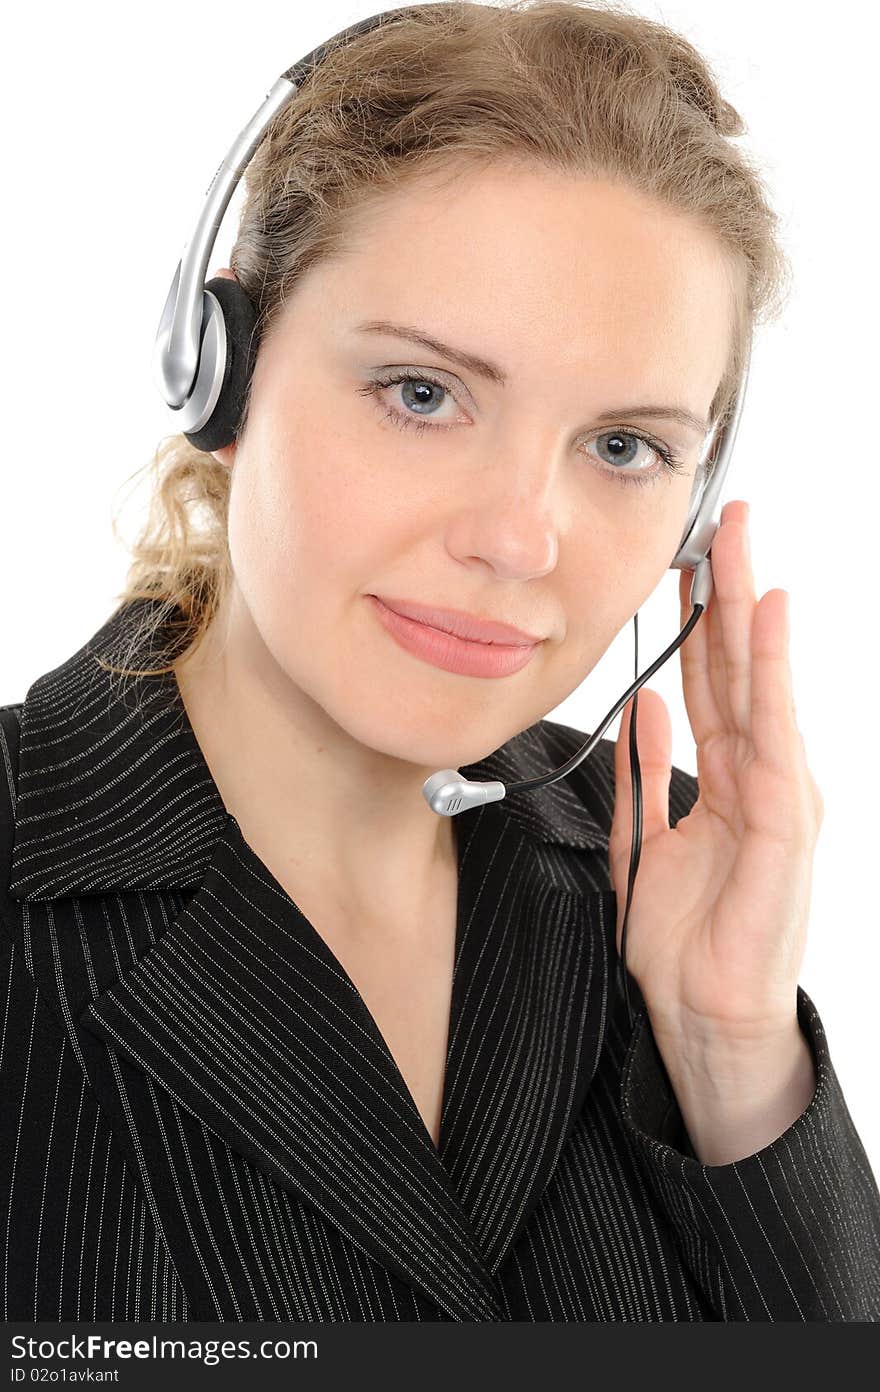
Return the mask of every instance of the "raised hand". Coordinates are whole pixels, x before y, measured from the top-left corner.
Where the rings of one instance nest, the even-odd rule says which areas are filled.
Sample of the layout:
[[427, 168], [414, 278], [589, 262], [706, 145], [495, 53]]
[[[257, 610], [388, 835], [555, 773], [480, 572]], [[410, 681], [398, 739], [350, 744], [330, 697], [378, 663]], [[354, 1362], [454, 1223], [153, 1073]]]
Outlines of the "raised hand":
[[[627, 925], [627, 967], [638, 983], [669, 1072], [682, 1082], [685, 1057], [694, 1080], [699, 1072], [698, 1057], [772, 1059], [777, 1042], [791, 1049], [797, 1037], [797, 984], [806, 944], [814, 852], [823, 816], [823, 799], [808, 767], [803, 739], [797, 725], [789, 660], [788, 595], [783, 589], [770, 590], [756, 603], [750, 559], [746, 502], [727, 502], [711, 550], [714, 586], [709, 605], [679, 650], [686, 708], [696, 743], [699, 795], [690, 813], [669, 828], [668, 807], [672, 743], [670, 718], [662, 697], [644, 686], [639, 693], [638, 742], [643, 791], [643, 843]], [[618, 901], [617, 943], [620, 947], [631, 845], [632, 801], [628, 748], [632, 701], [623, 710], [615, 757], [616, 791], [608, 862]], [[681, 624], [689, 617], [690, 570], [680, 578]]]

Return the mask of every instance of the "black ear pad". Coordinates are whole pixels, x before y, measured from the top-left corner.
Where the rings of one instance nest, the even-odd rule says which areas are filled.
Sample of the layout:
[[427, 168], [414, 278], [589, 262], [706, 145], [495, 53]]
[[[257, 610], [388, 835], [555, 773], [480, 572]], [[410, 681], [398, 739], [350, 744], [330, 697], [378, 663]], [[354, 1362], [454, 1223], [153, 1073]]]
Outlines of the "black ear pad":
[[248, 385], [257, 355], [258, 341], [256, 331], [257, 309], [238, 281], [224, 277], [215, 277], [206, 282], [205, 289], [211, 291], [219, 302], [224, 316], [227, 338], [227, 350], [224, 376], [220, 394], [210, 417], [200, 429], [194, 432], [184, 432], [186, 439], [199, 450], [209, 452], [222, 448], [234, 441], [242, 414]]

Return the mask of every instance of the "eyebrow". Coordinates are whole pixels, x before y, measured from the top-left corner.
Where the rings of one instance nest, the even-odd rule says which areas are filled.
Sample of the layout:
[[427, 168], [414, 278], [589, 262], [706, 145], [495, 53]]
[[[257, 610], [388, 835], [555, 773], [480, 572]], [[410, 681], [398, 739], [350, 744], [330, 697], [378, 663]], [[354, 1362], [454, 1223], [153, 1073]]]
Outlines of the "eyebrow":
[[[505, 386], [509, 379], [507, 375], [497, 364], [446, 343], [414, 327], [385, 320], [367, 320], [355, 326], [356, 331], [382, 334], [407, 340], [429, 350], [498, 385]], [[641, 404], [603, 411], [594, 418], [600, 422], [613, 422], [625, 417], [647, 417], [672, 420], [684, 425], [702, 435], [708, 431], [710, 422], [681, 407]]]

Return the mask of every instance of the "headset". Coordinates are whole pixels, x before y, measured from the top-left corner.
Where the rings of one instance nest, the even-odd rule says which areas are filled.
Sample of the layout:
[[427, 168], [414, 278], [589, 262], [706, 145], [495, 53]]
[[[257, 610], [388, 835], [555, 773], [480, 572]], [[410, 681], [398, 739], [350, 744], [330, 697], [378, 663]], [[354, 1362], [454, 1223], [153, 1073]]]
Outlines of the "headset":
[[[215, 172], [192, 236], [184, 248], [169, 291], [156, 336], [153, 363], [155, 380], [174, 426], [195, 448], [210, 453], [232, 443], [237, 433], [258, 348], [257, 309], [238, 281], [219, 276], [205, 282], [208, 261], [233, 191], [272, 119], [283, 109], [329, 50], [381, 25], [406, 17], [411, 6], [379, 12], [346, 28], [299, 60], [278, 78]], [[710, 549], [719, 524], [716, 512], [740, 421], [752, 349], [748, 344], [737, 392], [724, 418], [713, 425], [698, 462], [685, 527], [670, 568], [694, 571], [689, 600], [694, 610], [674, 641], [641, 676], [638, 671], [638, 613], [634, 614], [635, 679], [603, 719], [588, 741], [556, 771], [517, 783], [467, 780], [455, 769], [439, 770], [426, 780], [421, 791], [435, 814], [451, 817], [476, 806], [503, 799], [508, 792], [530, 790], [562, 780], [590, 754], [615, 716], [634, 696], [629, 735], [629, 750], [633, 800], [632, 846], [620, 949], [621, 973], [630, 1028], [634, 1025], [626, 966], [626, 928], [642, 842], [642, 789], [636, 737], [638, 690], [683, 643], [709, 604], [713, 588]]]

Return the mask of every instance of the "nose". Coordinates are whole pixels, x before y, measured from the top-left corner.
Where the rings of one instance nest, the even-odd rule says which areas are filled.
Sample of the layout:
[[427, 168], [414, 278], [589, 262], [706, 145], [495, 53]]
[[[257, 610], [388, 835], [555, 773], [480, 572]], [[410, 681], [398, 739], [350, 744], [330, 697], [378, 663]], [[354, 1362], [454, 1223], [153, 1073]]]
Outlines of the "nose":
[[475, 465], [473, 488], [468, 490], [468, 497], [460, 500], [448, 529], [447, 546], [460, 559], [479, 559], [491, 567], [501, 579], [535, 579], [552, 571], [558, 562], [559, 536], [567, 504], [562, 495], [564, 462], [555, 445], [549, 444], [545, 432], [543, 441], [521, 438], [513, 448], [508, 441], [488, 462]]

